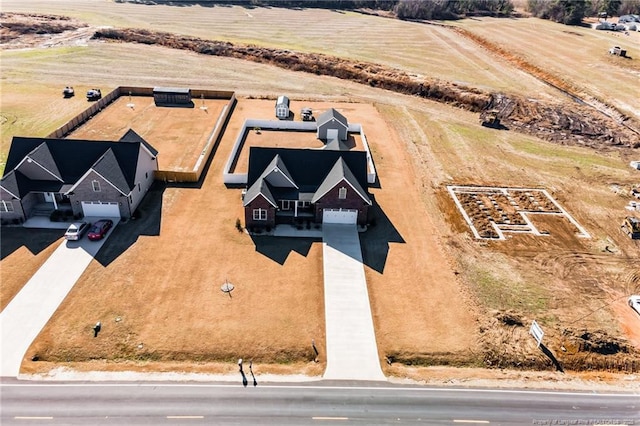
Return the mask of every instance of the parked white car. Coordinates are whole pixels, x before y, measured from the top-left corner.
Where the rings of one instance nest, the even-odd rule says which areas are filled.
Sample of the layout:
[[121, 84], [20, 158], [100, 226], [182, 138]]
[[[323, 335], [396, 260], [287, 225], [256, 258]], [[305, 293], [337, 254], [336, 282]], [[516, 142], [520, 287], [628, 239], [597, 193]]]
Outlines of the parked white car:
[[633, 309], [639, 314], [640, 314], [640, 295], [631, 295], [633, 296], [629, 297], [628, 302], [629, 306]]
[[68, 240], [80, 240], [90, 227], [91, 224], [83, 221], [81, 222], [72, 223], [68, 228], [65, 234], [65, 238]]

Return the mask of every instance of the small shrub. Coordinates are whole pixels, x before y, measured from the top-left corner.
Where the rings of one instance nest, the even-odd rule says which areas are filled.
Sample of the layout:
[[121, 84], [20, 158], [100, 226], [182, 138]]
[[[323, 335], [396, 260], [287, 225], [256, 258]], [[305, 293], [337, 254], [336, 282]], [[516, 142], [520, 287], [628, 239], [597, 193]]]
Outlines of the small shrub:
[[20, 224], [21, 221], [20, 218], [14, 218], [12, 221], [13, 224], [16, 225]]
[[238, 218], [237, 217], [235, 224], [235, 228], [239, 231], [237, 232], [242, 232], [243, 230], [241, 222], [242, 221]]
[[265, 227], [267, 233], [270, 232], [271, 232], [271, 226], [269, 225], [267, 225], [266, 228]]

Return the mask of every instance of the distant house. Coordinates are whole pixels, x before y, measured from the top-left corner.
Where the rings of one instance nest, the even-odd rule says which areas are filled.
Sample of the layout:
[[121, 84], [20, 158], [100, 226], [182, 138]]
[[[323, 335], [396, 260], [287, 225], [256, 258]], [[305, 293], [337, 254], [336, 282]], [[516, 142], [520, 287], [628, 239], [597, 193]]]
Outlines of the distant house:
[[332, 108], [319, 115], [316, 121], [317, 123], [317, 136], [318, 138], [327, 142], [337, 139], [343, 141], [347, 140], [348, 136], [348, 123], [346, 117], [333, 108]]
[[158, 169], [157, 151], [133, 131], [129, 130], [119, 141], [99, 141], [17, 137], [13, 138], [7, 159], [5, 172], [0, 182], [0, 219], [7, 220], [23, 221], [36, 214], [48, 215], [54, 210], [66, 210], [77, 216], [123, 217], [129, 219], [154, 181], [154, 171]]
[[367, 190], [367, 161], [366, 152], [354, 151], [274, 148], [250, 147], [247, 189], [243, 197], [243, 203], [245, 211], [245, 225], [249, 230], [273, 227], [279, 224], [322, 223], [336, 223], [366, 225], [372, 201]]
[[156, 106], [172, 106], [193, 107], [194, 105], [192, 101], [191, 90], [187, 88], [154, 87], [153, 92], [154, 101]]
[[275, 114], [278, 119], [288, 119], [290, 115], [290, 99], [286, 96], [283, 95], [278, 97], [276, 102], [275, 109]]

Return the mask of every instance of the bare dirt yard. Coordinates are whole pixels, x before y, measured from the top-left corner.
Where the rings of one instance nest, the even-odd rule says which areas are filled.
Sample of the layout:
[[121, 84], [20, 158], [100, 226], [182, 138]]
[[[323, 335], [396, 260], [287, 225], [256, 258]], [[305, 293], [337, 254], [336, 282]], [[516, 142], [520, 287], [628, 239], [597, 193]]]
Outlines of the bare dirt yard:
[[[608, 371], [623, 373], [617, 387], [638, 375], [640, 319], [625, 305], [627, 295], [639, 292], [638, 244], [625, 237], [618, 229], [638, 176], [627, 164], [638, 155], [637, 148], [611, 145], [580, 147], [547, 142], [533, 135], [480, 127], [477, 113], [344, 80], [278, 68], [268, 65], [153, 46], [91, 42], [84, 46], [2, 52], [2, 72], [8, 76], [1, 93], [3, 112], [17, 117], [1, 129], [18, 135], [46, 134], [65, 121], [52, 118], [61, 81], [112, 87], [128, 84], [234, 89], [241, 97], [289, 95], [293, 99], [325, 105], [368, 105], [363, 118], [354, 110], [354, 121], [364, 124], [380, 179], [379, 186], [370, 189], [378, 205], [375, 224], [361, 238], [379, 350], [386, 374], [434, 382], [465, 383], [472, 378], [505, 376], [501, 369], [547, 370], [515, 374], [515, 381], [566, 382], [588, 368], [595, 372], [589, 379], [614, 380]], [[45, 372], [60, 365], [84, 370], [227, 371], [238, 357], [257, 360], [263, 371], [321, 373], [324, 362], [312, 363], [311, 339], [324, 343], [321, 248], [317, 241], [251, 238], [235, 229], [236, 218], [242, 217], [239, 189], [226, 189], [222, 183], [222, 169], [238, 131], [231, 122], [201, 183], [189, 187], [157, 186], [142, 205], [140, 219], [121, 224], [33, 345], [23, 365], [23, 372]], [[544, 188], [592, 235], [590, 239], [577, 238], [574, 231], [558, 220], [535, 222], [549, 231], [550, 236], [514, 235], [502, 241], [476, 241], [446, 188], [447, 184]], [[170, 19], [176, 8], [102, 4], [100, 10], [87, 1], [65, 5], [70, 14], [82, 12], [94, 26], [125, 10], [137, 12], [126, 18], [141, 24], [141, 11]], [[3, 229], [3, 302], [6, 264], [15, 270], [38, 267], [35, 252], [19, 247], [7, 252]], [[187, 13], [183, 27], [206, 36], [203, 24], [217, 13], [233, 14], [235, 8], [198, 9], [198, 14]], [[550, 373], [557, 367], [536, 346], [527, 329], [534, 318], [545, 330], [545, 345], [569, 374]], [[509, 85], [499, 74], [524, 76], [512, 89], [518, 93], [530, 78], [504, 60], [494, 57], [498, 69], [482, 84], [491, 86], [493, 80]], [[491, 56], [471, 42], [463, 44], [473, 57], [491, 61]], [[411, 49], [442, 51], [447, 45], [430, 38], [431, 46], [413, 45]], [[37, 1], [8, 3], [17, 10], [50, 5]], [[38, 88], [51, 95], [46, 103], [29, 88], [36, 75]], [[99, 338], [93, 339], [90, 326], [100, 319], [105, 326]], [[231, 298], [219, 290], [226, 279], [237, 286]], [[379, 48], [385, 61], [399, 51], [382, 43]], [[491, 368], [487, 369], [433, 370], [442, 365]], [[563, 93], [545, 88], [540, 96], [562, 98]], [[291, 42], [312, 51], [303, 34]], [[341, 20], [357, 19], [355, 14], [334, 14]], [[393, 22], [396, 30], [419, 24]], [[343, 45], [346, 57], [359, 51]], [[26, 276], [13, 278], [16, 289]], [[590, 33], [580, 38], [591, 44]], [[538, 21], [516, 20], [524, 25]]]
[[206, 99], [206, 110], [200, 109], [201, 100], [194, 100], [195, 106], [191, 108], [171, 107], [157, 107], [152, 97], [123, 95], [66, 137], [72, 139], [103, 140], [119, 140], [129, 129], [133, 130], [159, 151], [158, 161], [160, 170], [183, 171], [191, 171], [206, 144], [222, 110], [229, 100], [221, 99]]
[[[247, 173], [249, 153], [250, 148], [255, 146], [268, 147], [279, 147], [320, 149], [324, 146], [323, 142], [316, 138], [315, 132], [292, 132], [263, 129], [248, 131], [240, 151], [237, 155], [232, 169], [233, 173]], [[246, 99], [239, 99], [227, 126], [223, 139], [227, 143], [233, 144], [242, 130], [245, 119], [252, 119], [274, 120], [273, 116], [275, 100]], [[312, 108], [315, 117], [330, 108], [334, 108], [344, 115], [350, 123], [363, 123], [359, 120], [365, 119], [369, 122], [375, 122], [372, 117], [380, 119], [372, 105], [352, 103], [332, 103], [292, 99], [290, 109], [296, 113], [303, 107]], [[351, 133], [345, 144], [352, 150], [365, 150], [360, 135]], [[365, 137], [368, 131], [365, 126]]]

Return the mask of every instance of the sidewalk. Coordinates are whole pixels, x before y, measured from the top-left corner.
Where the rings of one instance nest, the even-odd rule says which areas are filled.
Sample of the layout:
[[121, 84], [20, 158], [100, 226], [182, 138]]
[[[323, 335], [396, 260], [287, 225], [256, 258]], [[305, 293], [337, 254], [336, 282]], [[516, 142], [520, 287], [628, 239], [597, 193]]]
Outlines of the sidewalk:
[[358, 234], [356, 227], [352, 225], [323, 224], [323, 256], [325, 303], [327, 366], [323, 378], [335, 380], [361, 380], [382, 381], [386, 380], [381, 368], [376, 342]]

